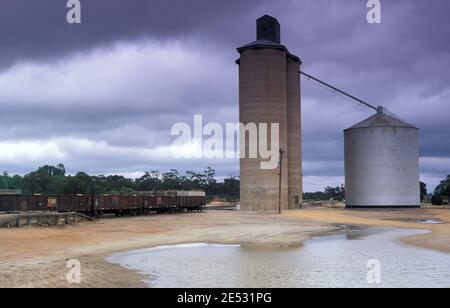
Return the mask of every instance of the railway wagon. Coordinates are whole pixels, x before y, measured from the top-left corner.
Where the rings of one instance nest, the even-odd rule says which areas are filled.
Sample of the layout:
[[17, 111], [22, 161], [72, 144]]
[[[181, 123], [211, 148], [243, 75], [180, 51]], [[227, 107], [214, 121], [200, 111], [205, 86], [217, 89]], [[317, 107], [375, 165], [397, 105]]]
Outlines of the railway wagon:
[[190, 212], [197, 211], [202, 211], [206, 203], [205, 197], [200, 197], [190, 196], [192, 197], [186, 196], [178, 196], [178, 207], [180, 211], [186, 211]]
[[0, 195], [0, 212], [5, 212], [28, 211], [50, 211], [55, 209], [48, 207], [47, 200], [47, 196], [37, 195]]
[[122, 216], [126, 214], [138, 214], [141, 210], [141, 204], [140, 197], [135, 195], [94, 195], [92, 199], [92, 210], [94, 215], [100, 216], [104, 214], [108, 214], [112, 213], [117, 215], [115, 216]]
[[206, 197], [204, 192], [190, 191], [180, 191], [178, 192], [177, 193], [177, 200], [179, 211], [186, 211], [191, 212], [198, 211], [198, 212], [202, 211], [206, 204]]
[[122, 206], [123, 213], [126, 214], [136, 215], [141, 212], [141, 199], [139, 196], [135, 195], [120, 195], [119, 198], [119, 202]]
[[142, 208], [143, 212], [149, 213], [151, 212], [164, 213], [169, 212], [174, 213], [177, 209], [177, 197], [169, 195], [145, 195], [141, 196]]
[[109, 213], [120, 213], [122, 209], [119, 196], [115, 196], [104, 194], [106, 195], [95, 195], [93, 196], [92, 205], [93, 214], [101, 216], [101, 215]]
[[80, 194], [76, 195], [68, 195], [48, 196], [48, 204], [56, 203], [56, 210], [59, 212], [76, 212], [83, 213], [87, 215], [92, 214], [92, 208], [91, 204], [92, 204], [90, 195], [85, 195]]
[[0, 195], [0, 212], [37, 211], [79, 212], [87, 215], [100, 216], [104, 214], [116, 214], [116, 216], [131, 215], [136, 215], [140, 213], [166, 213], [202, 211], [206, 203], [205, 193], [201, 192], [188, 192], [184, 191], [172, 192], [149, 193], [145, 193], [141, 195], [67, 195]]

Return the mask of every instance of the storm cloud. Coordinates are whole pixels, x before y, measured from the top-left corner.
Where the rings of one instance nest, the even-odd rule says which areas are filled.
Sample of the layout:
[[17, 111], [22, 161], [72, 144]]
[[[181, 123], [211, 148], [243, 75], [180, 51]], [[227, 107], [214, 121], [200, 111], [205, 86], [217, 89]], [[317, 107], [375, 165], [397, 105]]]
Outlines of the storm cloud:
[[[450, 2], [444, 0], [382, 1], [382, 24], [372, 25], [366, 21], [366, 1], [299, 0], [277, 1], [260, 0], [222, 1], [200, 0], [82, 0], [82, 22], [79, 26], [66, 24], [66, 0], [1, 0], [0, 8], [0, 169], [13, 173], [25, 173], [43, 164], [64, 163], [70, 172], [84, 171], [96, 174], [120, 173], [129, 176], [139, 176], [144, 171], [156, 169], [202, 170], [208, 166], [215, 168], [221, 177], [238, 175], [238, 160], [175, 160], [170, 157], [171, 127], [178, 122], [192, 123], [194, 114], [202, 114], [205, 121], [223, 123], [238, 121], [238, 76], [235, 61], [238, 56], [235, 48], [255, 40], [255, 19], [266, 13], [277, 17], [282, 25], [282, 41], [291, 51], [302, 59], [304, 70], [376, 105], [386, 106], [407, 121], [421, 128], [421, 164], [422, 178], [432, 189], [450, 170], [450, 73], [450, 44], [448, 38]], [[371, 111], [302, 79], [303, 137], [305, 191], [320, 190], [325, 186], [343, 184], [343, 130], [371, 115]]]

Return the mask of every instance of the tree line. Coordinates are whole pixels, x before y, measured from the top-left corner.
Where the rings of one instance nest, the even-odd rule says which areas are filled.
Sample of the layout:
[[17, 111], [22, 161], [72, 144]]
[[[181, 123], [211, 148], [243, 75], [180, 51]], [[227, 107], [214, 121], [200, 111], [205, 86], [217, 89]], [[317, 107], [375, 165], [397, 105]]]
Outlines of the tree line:
[[322, 192], [304, 193], [304, 200], [307, 201], [326, 201], [332, 199], [336, 201], [344, 201], [345, 199], [345, 189], [344, 185], [340, 185], [342, 186], [334, 187], [326, 187], [324, 192]]
[[[147, 191], [190, 190], [202, 190], [209, 196], [216, 196], [229, 201], [238, 201], [240, 194], [240, 182], [239, 177], [229, 177], [220, 182], [216, 178], [216, 171], [209, 167], [201, 173], [189, 171], [182, 174], [177, 170], [171, 170], [167, 172], [151, 171], [136, 179], [132, 179], [117, 175], [103, 176], [92, 176], [80, 171], [75, 175], [67, 175], [64, 165], [60, 164], [56, 166], [45, 165], [23, 176], [17, 175], [11, 176], [5, 172], [0, 176], [0, 189], [7, 190], [20, 190], [26, 194], [40, 193], [45, 194], [117, 194]], [[323, 192], [304, 193], [304, 200], [328, 200], [332, 198], [337, 201], [345, 201], [345, 187], [343, 185], [336, 187], [326, 187]], [[450, 197], [450, 174], [434, 190], [432, 201], [434, 205], [448, 204]], [[425, 183], [421, 182], [420, 188], [422, 201], [427, 194], [427, 188]]]
[[209, 167], [201, 174], [190, 170], [181, 175], [177, 170], [171, 170], [167, 172], [153, 171], [147, 172], [141, 177], [136, 179], [132, 179], [117, 175], [105, 176], [91, 176], [84, 172], [80, 172], [75, 175], [67, 175], [66, 170], [64, 165], [60, 164], [56, 166], [44, 166], [40, 167], [35, 171], [29, 173], [22, 177], [18, 175], [11, 176], [5, 172], [0, 177], [0, 189], [15, 190], [20, 190], [26, 194], [120, 194], [142, 191], [194, 190], [204, 190], [208, 196], [218, 196], [230, 201], [235, 200], [239, 200], [239, 177], [230, 177], [221, 182], [217, 181], [215, 170]]
[[433, 205], [441, 205], [445, 204], [448, 205], [450, 200], [450, 175], [448, 175], [444, 180], [440, 182], [440, 183], [435, 189], [433, 194], [432, 201]]
[[[345, 189], [344, 185], [336, 187], [326, 187], [324, 192], [304, 193], [304, 201], [322, 201], [329, 200], [332, 198], [336, 201], [345, 201]], [[449, 204], [450, 198], [450, 174], [435, 189], [431, 200], [433, 205], [438, 205]], [[428, 193], [427, 186], [424, 182], [420, 182], [420, 196], [422, 202]]]

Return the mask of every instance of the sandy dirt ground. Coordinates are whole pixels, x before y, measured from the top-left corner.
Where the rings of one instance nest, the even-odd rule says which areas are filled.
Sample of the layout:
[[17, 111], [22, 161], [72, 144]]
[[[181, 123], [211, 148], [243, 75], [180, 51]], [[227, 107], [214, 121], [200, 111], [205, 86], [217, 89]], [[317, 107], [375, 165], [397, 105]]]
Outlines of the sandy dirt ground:
[[82, 283], [78, 287], [143, 287], [142, 278], [135, 273], [110, 264], [104, 261], [104, 257], [112, 253], [161, 245], [185, 243], [212, 243], [285, 246], [298, 245], [313, 236], [336, 230], [339, 228], [315, 222], [300, 222], [301, 219], [267, 214], [248, 214], [229, 211], [209, 211], [205, 213], [103, 219], [96, 222], [89, 222], [58, 228], [32, 228], [0, 230], [0, 287], [77, 287], [67, 284], [65, 276], [69, 270], [65, 267], [68, 259], [79, 259], [82, 266]]
[[[0, 287], [145, 287], [139, 274], [104, 261], [105, 256], [118, 252], [164, 245], [187, 243], [211, 243], [261, 245], [283, 247], [300, 245], [311, 237], [329, 234], [341, 230], [340, 225], [344, 224], [422, 229], [431, 230], [428, 234], [402, 239], [406, 243], [426, 248], [450, 252], [450, 210], [434, 210], [378, 211], [351, 211], [340, 209], [309, 209], [287, 212], [281, 215], [272, 214], [242, 213], [231, 211], [208, 211], [208, 213], [103, 219], [95, 222], [87, 222], [64, 227], [44, 228], [0, 229]], [[66, 266], [68, 259], [79, 259], [82, 267], [82, 283], [78, 285], [67, 284], [66, 275], [69, 270]], [[423, 219], [438, 219], [446, 223], [439, 225], [427, 225], [415, 222]]]

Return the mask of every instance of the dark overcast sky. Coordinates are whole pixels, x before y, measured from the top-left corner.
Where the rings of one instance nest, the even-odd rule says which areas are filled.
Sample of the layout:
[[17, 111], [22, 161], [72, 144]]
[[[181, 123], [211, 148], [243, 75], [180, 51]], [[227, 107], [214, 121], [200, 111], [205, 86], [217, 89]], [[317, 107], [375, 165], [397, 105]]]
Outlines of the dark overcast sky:
[[[23, 174], [43, 164], [64, 163], [71, 173], [81, 170], [95, 174], [119, 173], [132, 177], [140, 175], [143, 171], [157, 169], [201, 170], [210, 165], [222, 176], [238, 175], [238, 161], [174, 160], [167, 154], [174, 138], [170, 134], [171, 126], [179, 121], [192, 122], [194, 113], [204, 114], [205, 121], [238, 122], [238, 112], [237, 47], [255, 40], [255, 19], [266, 13], [277, 17], [282, 25], [282, 41], [295, 54], [302, 58], [304, 70], [377, 105], [384, 105], [421, 129], [421, 164], [422, 178], [432, 189], [450, 170], [450, 32], [450, 2], [446, 0], [382, 0], [382, 24], [372, 26], [366, 22], [366, 0], [294, 0], [276, 1], [250, 0], [230, 1], [194, 0], [82, 0], [82, 25], [66, 24], [66, 0], [0, 0], [0, 170]], [[360, 107], [307, 81], [302, 82], [304, 170], [305, 191], [318, 190], [325, 186], [343, 183], [343, 135], [342, 130], [371, 115], [371, 110]]]

